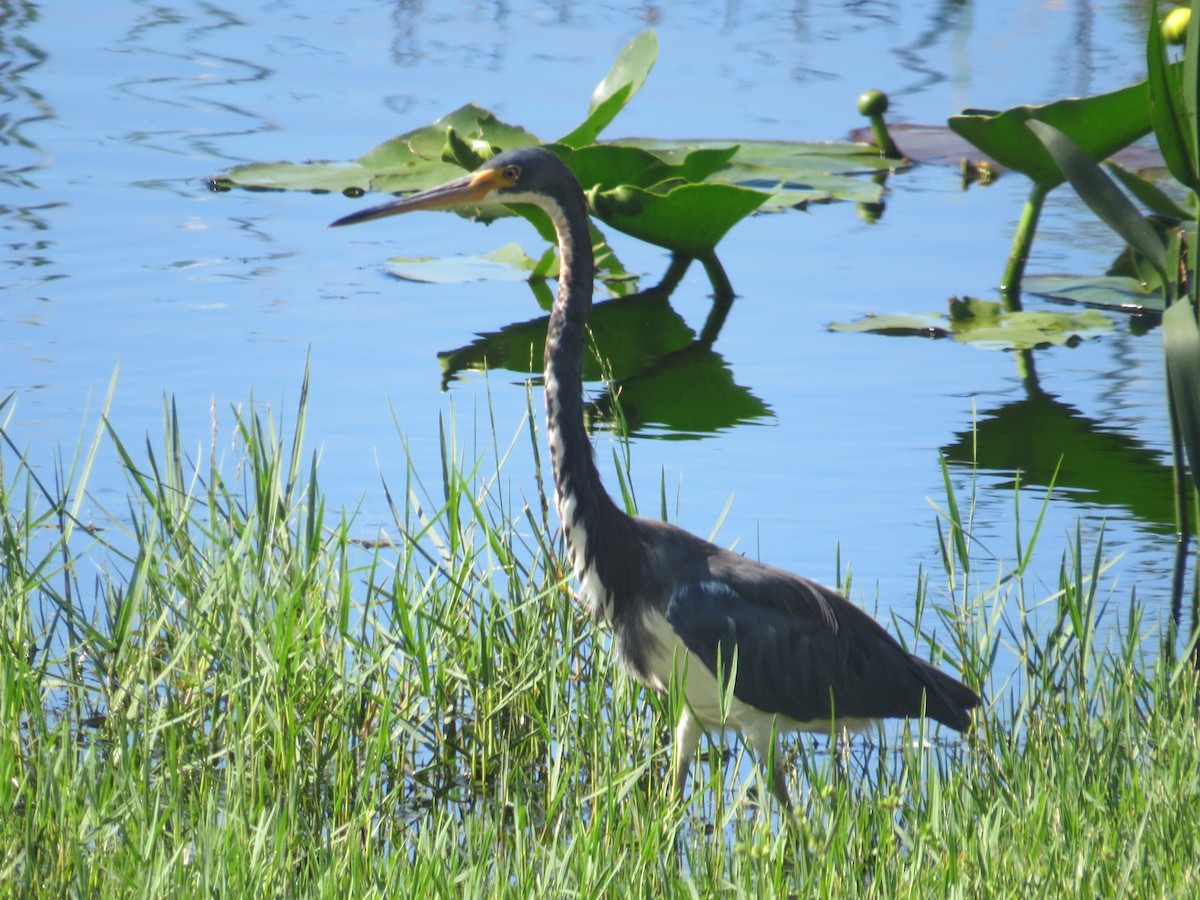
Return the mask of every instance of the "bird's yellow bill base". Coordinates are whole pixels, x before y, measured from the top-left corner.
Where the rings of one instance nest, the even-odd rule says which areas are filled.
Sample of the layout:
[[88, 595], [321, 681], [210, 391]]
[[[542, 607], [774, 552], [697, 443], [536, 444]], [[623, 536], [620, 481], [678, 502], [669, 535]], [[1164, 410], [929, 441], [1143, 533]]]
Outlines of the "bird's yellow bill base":
[[350, 214], [330, 223], [330, 227], [338, 227], [414, 211], [444, 209], [483, 203], [492, 191], [510, 184], [512, 180], [502, 168], [483, 168], [462, 178], [423, 192], [403, 197]]

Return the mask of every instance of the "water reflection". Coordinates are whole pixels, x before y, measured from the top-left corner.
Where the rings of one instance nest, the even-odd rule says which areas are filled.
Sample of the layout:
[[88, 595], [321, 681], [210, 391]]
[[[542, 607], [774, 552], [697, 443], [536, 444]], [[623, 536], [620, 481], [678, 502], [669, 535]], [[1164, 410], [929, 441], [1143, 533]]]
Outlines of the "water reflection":
[[[199, 21], [196, 12], [159, 5], [146, 10], [114, 46], [124, 53], [152, 56], [157, 63], [145, 77], [130, 77], [114, 85], [116, 92], [140, 104], [185, 105], [201, 120], [208, 115], [225, 120], [231, 113], [247, 127], [231, 130], [206, 130], [191, 121], [189, 127], [127, 130], [122, 139], [133, 145], [177, 156], [231, 159], [219, 146], [231, 135], [251, 135], [273, 129], [269, 121], [240, 102], [230, 102], [228, 89], [238, 89], [241, 97], [248, 97], [244, 86], [270, 80], [275, 71], [243, 55], [207, 52], [201, 48], [210, 41], [228, 44], [225, 32], [243, 30], [246, 23], [233, 12], [208, 3], [201, 8]], [[171, 187], [188, 196], [191, 189], [149, 179], [135, 182], [138, 186], [154, 188]], [[279, 35], [275, 40], [283, 45], [289, 38]]]
[[[0, 183], [9, 187], [30, 190], [38, 187], [33, 178], [35, 172], [42, 167], [45, 154], [25, 132], [26, 127], [34, 123], [53, 119], [55, 114], [43, 95], [27, 83], [27, 76], [46, 62], [46, 54], [21, 32], [37, 19], [36, 7], [31, 3], [0, 0], [0, 101], [3, 111], [0, 115], [0, 146], [5, 147], [4, 160], [0, 164]], [[13, 206], [0, 203], [0, 215], [14, 218], [37, 230], [44, 230], [46, 225], [37, 212], [46, 206]], [[28, 249], [27, 244], [12, 248], [21, 253]], [[45, 248], [39, 244], [37, 254]]]
[[1134, 437], [1114, 431], [1040, 387], [1033, 368], [1033, 352], [1025, 351], [1024, 355], [1026, 396], [981, 412], [973, 429], [960, 431], [955, 440], [941, 449], [945, 457], [954, 462], [981, 467], [996, 473], [1019, 475], [1021, 485], [1053, 486], [1056, 493], [1079, 503], [1127, 510], [1154, 532], [1171, 535], [1175, 530], [1173, 471], [1169, 461]]
[[[728, 363], [713, 348], [733, 301], [731, 292], [717, 292], [705, 326], [697, 335], [668, 302], [690, 262], [676, 257], [661, 283], [648, 290], [595, 303], [587, 324], [592, 338], [584, 363], [584, 380], [607, 382], [605, 393], [584, 408], [590, 425], [598, 424], [634, 437], [696, 438], [773, 416], [769, 407], [748, 389], [736, 383]], [[483, 334], [464, 348], [438, 353], [443, 370], [443, 389], [465, 370], [503, 369], [525, 374], [541, 371], [548, 315]], [[550, 305], [550, 287], [543, 281], [530, 282], [543, 307]]]

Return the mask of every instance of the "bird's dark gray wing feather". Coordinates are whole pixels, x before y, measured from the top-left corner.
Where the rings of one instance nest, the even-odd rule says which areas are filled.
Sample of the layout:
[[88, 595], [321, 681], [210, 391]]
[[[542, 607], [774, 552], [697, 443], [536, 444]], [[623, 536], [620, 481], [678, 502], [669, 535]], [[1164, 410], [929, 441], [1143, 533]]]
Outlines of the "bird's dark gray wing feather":
[[918, 716], [927, 697], [929, 715], [962, 731], [970, 723], [966, 710], [979, 702], [974, 693], [927, 663], [907, 653], [879, 624], [839, 595], [814, 582], [744, 560], [740, 571], [735, 564], [720, 575], [678, 585], [667, 605], [666, 618], [681, 640], [712, 672], [717, 672], [718, 658], [728, 678], [736, 654], [735, 696], [756, 708], [804, 722], [838, 717], [867, 718]]

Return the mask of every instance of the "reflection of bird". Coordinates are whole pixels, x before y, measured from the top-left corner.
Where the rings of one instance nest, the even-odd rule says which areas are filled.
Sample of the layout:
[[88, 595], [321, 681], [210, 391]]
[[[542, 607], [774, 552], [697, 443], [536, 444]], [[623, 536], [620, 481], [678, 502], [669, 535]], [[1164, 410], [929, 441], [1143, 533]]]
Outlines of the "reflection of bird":
[[[909, 653], [867, 614], [830, 589], [784, 571], [746, 559], [663, 522], [631, 517], [620, 511], [602, 487], [584, 425], [581, 369], [587, 319], [592, 301], [594, 264], [585, 196], [571, 171], [547, 149], [521, 148], [499, 154], [470, 175], [446, 185], [347, 216], [332, 224], [343, 225], [415, 210], [490, 204], [529, 204], [545, 211], [557, 231], [561, 264], [558, 294], [548, 326], [544, 381], [551, 457], [567, 548], [582, 599], [594, 617], [611, 625], [617, 654], [636, 678], [662, 692], [675, 677], [684, 687], [685, 705], [675, 733], [674, 785], [680, 793], [704, 728], [732, 728], [745, 735], [769, 772], [773, 791], [783, 805], [790, 805], [775, 732], [859, 728], [883, 717], [913, 717], [924, 714], [964, 732], [979, 698], [971, 689]], [[732, 681], [732, 698], [721, 690]]]

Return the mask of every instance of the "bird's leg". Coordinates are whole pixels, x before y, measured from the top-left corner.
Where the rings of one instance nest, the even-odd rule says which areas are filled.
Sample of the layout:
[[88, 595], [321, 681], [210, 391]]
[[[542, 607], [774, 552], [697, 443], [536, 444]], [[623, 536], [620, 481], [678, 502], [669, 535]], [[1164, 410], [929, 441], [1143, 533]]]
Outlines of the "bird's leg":
[[779, 738], [773, 720], [768, 728], [746, 729], [746, 737], [759, 761], [772, 793], [783, 809], [790, 813], [793, 809], [787, 785], [787, 779], [782, 761], [782, 753]]
[[682, 801], [688, 774], [692, 760], [697, 750], [703, 728], [685, 701], [674, 735], [673, 786], [676, 799]]
[[833, 737], [833, 742], [831, 749], [834, 762], [833, 775], [836, 781], [848, 780], [852, 760], [851, 753], [850, 733], [846, 727], [837, 727]]
[[769, 764], [769, 783], [772, 792], [783, 809], [790, 813], [793, 808], [787, 784], [787, 780], [782, 761], [782, 754], [780, 742], [777, 734], [773, 734], [770, 743], [769, 763], [767, 759], [763, 762]]

